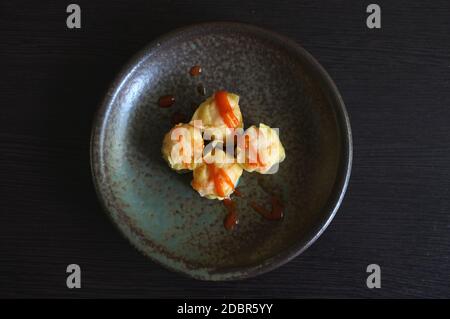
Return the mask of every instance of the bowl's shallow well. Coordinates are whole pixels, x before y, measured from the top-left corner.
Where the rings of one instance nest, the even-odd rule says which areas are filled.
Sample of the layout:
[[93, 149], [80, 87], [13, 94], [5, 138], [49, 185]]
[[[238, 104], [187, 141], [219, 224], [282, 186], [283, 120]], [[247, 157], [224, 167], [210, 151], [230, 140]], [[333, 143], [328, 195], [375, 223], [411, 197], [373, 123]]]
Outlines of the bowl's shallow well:
[[[289, 260], [304, 250], [321, 234], [333, 217], [342, 199], [349, 178], [351, 163], [351, 139], [349, 123], [340, 95], [328, 75], [308, 53], [292, 41], [263, 29], [236, 23], [211, 23], [184, 28], [159, 39], [148, 46], [132, 60], [115, 81], [98, 113], [92, 134], [91, 157], [95, 185], [103, 206], [123, 234], [141, 251], [156, 261], [172, 269], [199, 279], [220, 280], [244, 278], [265, 272]], [[203, 199], [190, 186], [191, 174], [181, 175], [171, 171], [162, 158], [160, 150], [163, 136], [172, 127], [171, 118], [176, 111], [190, 118], [195, 108], [205, 97], [199, 95], [196, 88], [200, 82], [206, 87], [208, 96], [221, 88], [241, 95], [240, 103], [246, 127], [261, 122], [279, 129], [287, 156], [276, 175], [262, 175], [244, 172], [240, 182], [240, 190], [244, 197], [236, 199], [240, 220], [238, 228], [231, 232], [224, 229], [223, 222], [226, 211], [220, 201]], [[266, 202], [266, 188], [276, 189], [285, 204], [285, 215], [283, 221], [267, 221], [249, 207], [249, 201]], [[159, 96], [174, 94], [177, 102], [171, 108], [163, 109], [158, 106]], [[197, 77], [189, 76], [190, 67], [201, 64], [204, 73]]]

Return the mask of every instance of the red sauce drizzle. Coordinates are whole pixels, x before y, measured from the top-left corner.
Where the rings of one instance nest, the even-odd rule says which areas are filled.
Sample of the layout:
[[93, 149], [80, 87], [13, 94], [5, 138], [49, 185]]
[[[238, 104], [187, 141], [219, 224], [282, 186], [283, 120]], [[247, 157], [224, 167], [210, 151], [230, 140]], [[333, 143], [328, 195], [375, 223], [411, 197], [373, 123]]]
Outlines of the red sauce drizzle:
[[192, 67], [191, 68], [189, 72], [191, 76], [197, 76], [201, 74], [202, 73], [202, 69], [200, 65], [196, 65]]
[[269, 211], [260, 205], [254, 202], [251, 202], [250, 205], [251, 207], [265, 218], [269, 220], [279, 220], [283, 218], [284, 212], [284, 206], [280, 199], [275, 196], [271, 196], [271, 203], [272, 209]]
[[215, 166], [214, 164], [207, 164], [208, 170], [210, 177], [214, 182], [215, 189], [218, 195], [222, 197], [225, 197], [225, 191], [224, 187], [226, 183], [229, 186], [233, 189], [234, 188], [234, 184], [224, 170]]
[[242, 197], [242, 194], [238, 188], [237, 187], [234, 191], [234, 194], [239, 197]]
[[158, 103], [161, 108], [167, 108], [171, 106], [175, 103], [175, 97], [172, 95], [165, 95], [160, 97]]
[[236, 210], [236, 204], [230, 199], [224, 199], [223, 202], [227, 210], [227, 214], [224, 220], [224, 226], [226, 230], [233, 230], [235, 227], [239, 222]]
[[245, 149], [250, 151], [256, 153], [257, 157], [257, 163], [248, 163], [249, 166], [256, 166], [264, 167], [265, 165], [264, 161], [263, 163], [262, 161], [259, 154], [259, 150], [256, 149], [253, 144], [250, 143], [250, 137], [247, 135], [245, 135]]
[[239, 121], [235, 115], [231, 106], [228, 99], [228, 93], [225, 91], [217, 91], [215, 94], [215, 101], [218, 108], [219, 113], [221, 116], [226, 125], [230, 128], [234, 128], [238, 126], [239, 125]]
[[[233, 189], [234, 189], [234, 185], [230, 178], [223, 169], [217, 167], [213, 164], [207, 164], [209, 174], [209, 178], [214, 181], [215, 190], [220, 197], [225, 197], [225, 186], [227, 185]], [[227, 214], [224, 220], [224, 227], [228, 230], [232, 230], [238, 223], [238, 218], [236, 210], [236, 204], [231, 199], [227, 198], [223, 200], [223, 202], [227, 210]]]

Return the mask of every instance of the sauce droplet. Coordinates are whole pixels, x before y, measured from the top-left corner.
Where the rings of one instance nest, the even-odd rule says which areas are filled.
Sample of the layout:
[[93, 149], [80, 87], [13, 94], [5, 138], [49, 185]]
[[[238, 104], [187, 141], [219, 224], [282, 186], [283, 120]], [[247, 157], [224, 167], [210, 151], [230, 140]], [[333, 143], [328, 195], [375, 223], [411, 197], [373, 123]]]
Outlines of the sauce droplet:
[[240, 192], [239, 188], [237, 188], [234, 190], [234, 194], [239, 197], [242, 197], [242, 193]]
[[171, 120], [171, 124], [174, 125], [181, 123], [185, 123], [187, 118], [186, 118], [185, 114], [182, 113], [178, 111], [176, 111], [172, 116]]
[[200, 65], [196, 65], [192, 67], [191, 68], [189, 72], [191, 76], [197, 76], [201, 74], [202, 73], [202, 69]]
[[198, 83], [197, 90], [198, 94], [202, 95], [203, 96], [207, 95], [206, 94], [206, 90], [205, 86], [201, 83], [199, 85]]
[[172, 95], [165, 95], [160, 97], [158, 103], [161, 108], [167, 108], [171, 106], [175, 103], [175, 97]]
[[269, 211], [267, 210], [262, 206], [254, 202], [251, 202], [250, 205], [253, 209], [265, 218], [269, 220], [279, 220], [283, 218], [284, 212], [284, 206], [282, 202], [276, 196], [272, 196], [271, 199], [271, 203], [272, 209]]
[[224, 220], [224, 226], [226, 230], [233, 230], [239, 222], [236, 210], [236, 206], [234, 202], [230, 199], [224, 199], [223, 202], [227, 210], [227, 214]]

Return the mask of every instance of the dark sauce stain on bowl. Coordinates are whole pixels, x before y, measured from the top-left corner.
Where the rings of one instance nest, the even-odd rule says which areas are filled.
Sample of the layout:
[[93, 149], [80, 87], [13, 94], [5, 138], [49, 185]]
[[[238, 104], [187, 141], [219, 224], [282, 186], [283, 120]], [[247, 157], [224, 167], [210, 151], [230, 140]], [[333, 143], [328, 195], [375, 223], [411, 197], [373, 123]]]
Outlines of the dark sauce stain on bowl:
[[[284, 215], [284, 205], [278, 196], [272, 194], [270, 197], [270, 201], [271, 209], [269, 210], [264, 206], [252, 201], [248, 204], [251, 207], [264, 218], [271, 221], [275, 221], [283, 219]], [[226, 230], [230, 231], [234, 229], [239, 222], [238, 213], [236, 207], [236, 202], [229, 198], [223, 200], [223, 203], [227, 210], [227, 214], [224, 220], [224, 226]], [[242, 198], [243, 196], [239, 189], [237, 187], [234, 192], [235, 195]]]
[[202, 73], [202, 69], [200, 65], [196, 65], [192, 67], [191, 68], [189, 72], [191, 76], [197, 76], [201, 74]]
[[280, 220], [283, 218], [284, 214], [284, 205], [278, 197], [274, 195], [272, 195], [270, 199], [271, 205], [271, 210], [267, 210], [265, 207], [255, 202], [251, 202], [250, 205], [254, 210], [260, 214], [260, 215], [269, 220]]
[[197, 87], [197, 91], [199, 95], [204, 96], [206, 96], [206, 90], [205, 86], [201, 83], [199, 83]]
[[171, 118], [171, 124], [174, 125], [181, 123], [183, 123], [187, 122], [187, 118], [185, 114], [179, 111], [175, 111], [177, 112], [174, 112]]
[[236, 209], [236, 203], [230, 199], [229, 200], [228, 198], [223, 200], [223, 204], [224, 204], [227, 210], [227, 214], [224, 220], [224, 226], [226, 230], [233, 230], [239, 222], [239, 221]]
[[159, 98], [158, 103], [161, 108], [166, 108], [170, 107], [175, 103], [175, 99], [174, 95], [164, 95]]

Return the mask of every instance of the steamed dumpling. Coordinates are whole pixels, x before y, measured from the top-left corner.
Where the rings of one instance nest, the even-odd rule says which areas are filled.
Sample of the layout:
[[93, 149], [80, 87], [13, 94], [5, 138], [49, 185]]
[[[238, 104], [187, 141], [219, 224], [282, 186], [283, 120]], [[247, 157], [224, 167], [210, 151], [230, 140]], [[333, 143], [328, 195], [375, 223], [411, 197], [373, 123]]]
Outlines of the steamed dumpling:
[[225, 153], [223, 150], [215, 149], [214, 156], [212, 152], [204, 156], [204, 163], [195, 168], [193, 174], [193, 179], [191, 183], [192, 187], [203, 197], [210, 199], [217, 199], [222, 200], [229, 197], [234, 191], [242, 174], [243, 170], [233, 157]]
[[202, 156], [204, 144], [200, 129], [188, 124], [177, 124], [165, 135], [161, 151], [164, 158], [172, 169], [177, 171], [194, 170], [202, 161]]
[[252, 126], [246, 130], [244, 134], [240, 139], [237, 146], [237, 160], [247, 172], [257, 172], [263, 174], [273, 174], [277, 172], [278, 168], [278, 164], [282, 162], [285, 158], [285, 151], [278, 134], [275, 130], [266, 125], [261, 123], [259, 127]]
[[192, 117], [191, 122], [197, 121], [198, 125], [206, 134], [210, 135], [211, 139], [222, 140], [226, 137], [226, 129], [243, 128], [243, 120], [239, 105], [239, 96], [225, 91], [217, 91], [214, 95], [210, 97], [199, 106]]

